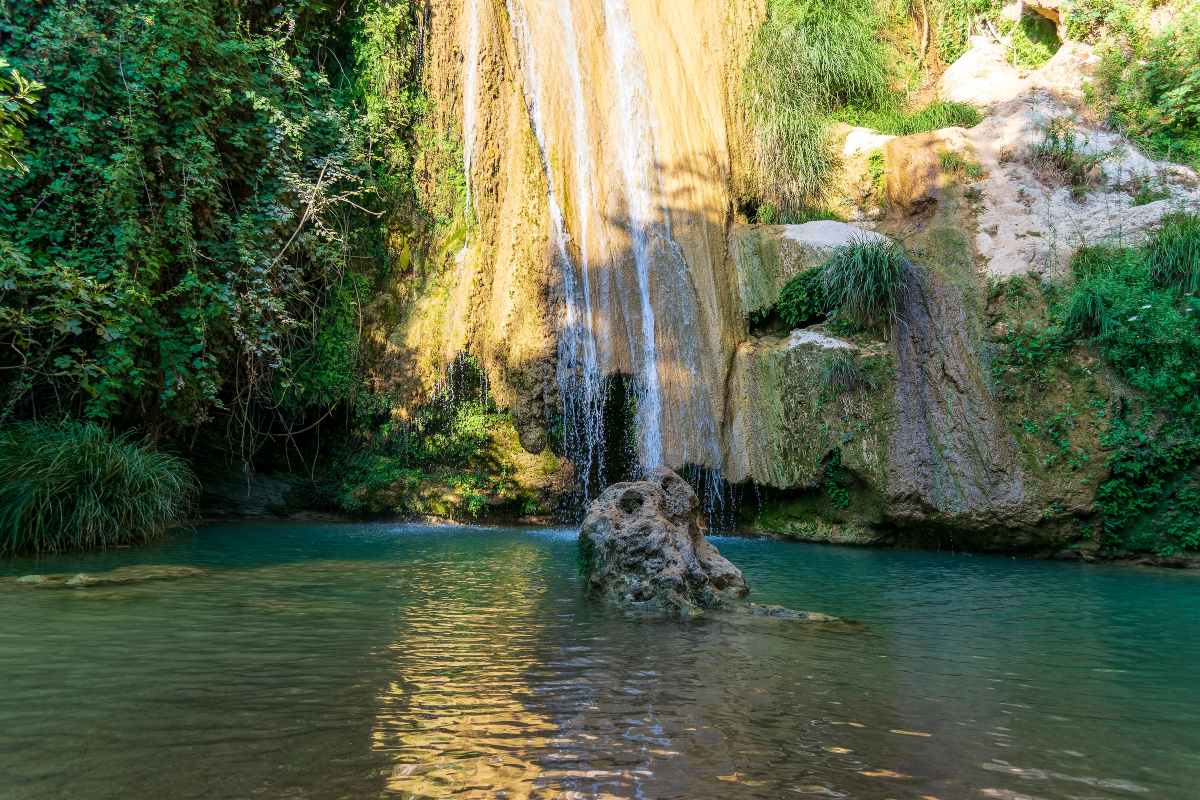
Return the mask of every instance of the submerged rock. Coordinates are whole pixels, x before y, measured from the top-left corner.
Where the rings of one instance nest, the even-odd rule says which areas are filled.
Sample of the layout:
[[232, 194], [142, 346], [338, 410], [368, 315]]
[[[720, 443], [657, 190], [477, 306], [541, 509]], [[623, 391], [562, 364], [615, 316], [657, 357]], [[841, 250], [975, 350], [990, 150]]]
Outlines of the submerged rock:
[[32, 574], [15, 579], [15, 583], [36, 588], [87, 588], [92, 587], [125, 585], [155, 581], [193, 577], [204, 574], [204, 570], [196, 567], [169, 565], [138, 565], [118, 568], [108, 572], [96, 573]]
[[589, 591], [625, 608], [658, 611], [689, 617], [707, 610], [726, 607], [749, 592], [740, 570], [722, 556], [704, 535], [705, 524], [696, 495], [688, 483], [667, 468], [657, 468], [643, 481], [614, 484], [594, 501], [581, 528], [580, 540]]

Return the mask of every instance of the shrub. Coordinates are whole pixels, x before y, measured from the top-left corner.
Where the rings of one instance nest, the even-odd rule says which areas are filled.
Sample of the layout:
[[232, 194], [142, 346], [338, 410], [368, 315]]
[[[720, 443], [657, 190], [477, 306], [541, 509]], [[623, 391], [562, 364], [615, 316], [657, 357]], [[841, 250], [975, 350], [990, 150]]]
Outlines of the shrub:
[[790, 328], [798, 328], [817, 323], [826, 317], [830, 309], [825, 289], [823, 272], [818, 268], [804, 272], [792, 278], [781, 291], [777, 309], [780, 319]]
[[820, 200], [840, 163], [829, 142], [829, 122], [831, 113], [848, 105], [878, 106], [890, 92], [886, 48], [877, 38], [870, 0], [769, 0], [767, 18], [756, 35], [743, 76], [743, 95], [755, 136], [755, 157], [761, 196], [782, 209], [792, 209]]
[[858, 239], [838, 248], [823, 268], [825, 289], [829, 305], [848, 320], [864, 327], [870, 327], [888, 322], [898, 317], [901, 294], [910, 273], [911, 267], [902, 249], [890, 240]]
[[1001, 3], [997, 0], [933, 0], [931, 14], [934, 23], [935, 41], [940, 58], [946, 65], [956, 60], [965, 52], [968, 40], [971, 34], [978, 31], [979, 20], [988, 17], [998, 10]]
[[1152, 276], [1159, 285], [1176, 287], [1185, 292], [1194, 293], [1200, 292], [1200, 215], [1177, 213], [1164, 218], [1160, 227], [1147, 245], [1147, 265]]
[[1033, 162], [1048, 169], [1072, 188], [1072, 194], [1081, 196], [1096, 180], [1097, 169], [1111, 154], [1107, 151], [1088, 152], [1088, 139], [1076, 134], [1073, 123], [1067, 117], [1059, 117], [1050, 121], [1044, 133], [1043, 139], [1034, 146], [1031, 154]]
[[1158, 156], [1200, 166], [1200, 55], [1200, 8], [1193, 5], [1181, 8], [1176, 23], [1156, 36], [1147, 38], [1132, 26], [1129, 32], [1116, 25], [1116, 34], [1101, 46], [1102, 59], [1097, 74], [1097, 90], [1090, 97], [1109, 113], [1110, 120], [1140, 145]]
[[0, 555], [55, 552], [149, 542], [183, 519], [195, 489], [195, 481], [184, 460], [155, 449], [151, 444], [124, 436], [115, 437], [95, 423], [17, 423], [0, 431], [0, 475], [5, 476], [0, 488]]

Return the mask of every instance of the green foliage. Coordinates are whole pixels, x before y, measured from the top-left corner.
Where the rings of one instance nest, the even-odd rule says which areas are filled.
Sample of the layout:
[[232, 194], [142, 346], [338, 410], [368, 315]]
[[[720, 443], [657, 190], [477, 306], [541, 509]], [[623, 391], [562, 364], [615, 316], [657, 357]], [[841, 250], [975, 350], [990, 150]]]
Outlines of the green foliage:
[[903, 250], [891, 240], [859, 239], [836, 249], [822, 270], [828, 303], [844, 318], [863, 327], [870, 327], [888, 323], [898, 317], [901, 296], [911, 272], [911, 266]]
[[1057, 51], [1061, 45], [1055, 24], [1045, 17], [1033, 12], [1027, 12], [1022, 15], [1018, 23], [1002, 22], [1000, 28], [1007, 38], [1009, 60], [1016, 66], [1026, 69], [1035, 69], [1046, 63]]
[[354, 18], [343, 17], [325, 0], [291, 0], [280, 4], [228, 3], [221, 0], [12, 0], [0, 27], [19, 69], [45, 83], [45, 112], [27, 128], [29, 172], [13, 181], [0, 202], [0, 239], [8, 242], [0, 268], [0, 338], [5, 412], [21, 416], [53, 411], [178, 435], [217, 416], [232, 416], [241, 444], [253, 451], [261, 427], [278, 423], [282, 396], [295, 409], [346, 397], [345, 364], [353, 365], [347, 325], [358, 328], [343, 287], [354, 284], [350, 265], [380, 251], [382, 236], [375, 220], [411, 189], [411, 129], [421, 108], [416, 89], [413, 4], [365, 0]]
[[787, 282], [780, 293], [780, 297], [776, 308], [780, 318], [789, 329], [805, 327], [824, 320], [831, 309], [826, 295], [823, 272], [819, 269], [812, 269], [801, 273]]
[[0, 56], [0, 170], [13, 169], [24, 172], [25, 168], [19, 157], [24, 145], [24, 128], [33, 115], [39, 95], [44, 86], [28, 79], [15, 69], [10, 69], [9, 62]]
[[1144, 3], [1131, 3], [1124, 0], [1071, 0], [1065, 11], [1064, 18], [1067, 35], [1071, 40], [1096, 44], [1106, 38], [1123, 36], [1130, 37], [1138, 35]]
[[1097, 72], [1097, 91], [1091, 92], [1091, 98], [1108, 112], [1110, 119], [1141, 146], [1158, 156], [1200, 166], [1200, 7], [1190, 4], [1179, 8], [1176, 23], [1156, 36], [1145, 36], [1137, 26], [1130, 25], [1131, 31], [1118, 30], [1102, 42], [1100, 67]]
[[848, 482], [846, 472], [842, 465], [840, 449], [835, 449], [828, 456], [823, 467], [822, 476], [822, 486], [831, 504], [838, 509], [847, 509], [850, 504], [850, 496], [847, 486]]
[[977, 162], [969, 159], [957, 151], [947, 150], [940, 150], [938, 154], [939, 166], [943, 172], [974, 180], [981, 178], [984, 173], [981, 165]]
[[1200, 216], [1193, 214], [1178, 213], [1166, 216], [1148, 244], [1146, 253], [1147, 265], [1151, 275], [1159, 285], [1176, 287], [1182, 291], [1194, 294], [1200, 293]]
[[874, 109], [848, 109], [841, 117], [848, 123], [873, 129], [881, 133], [901, 136], [953, 127], [971, 128], [983, 121], [980, 111], [970, 104], [937, 100], [917, 109], [908, 109], [890, 104]]
[[1099, 165], [1110, 157], [1111, 153], [1107, 151], [1090, 151], [1088, 139], [1077, 134], [1071, 119], [1064, 117], [1051, 119], [1044, 132], [1043, 139], [1034, 146], [1031, 155], [1032, 161], [1071, 187], [1073, 195], [1079, 197], [1096, 182]]
[[195, 489], [195, 481], [183, 460], [128, 437], [114, 437], [105, 429], [93, 423], [18, 423], [0, 429], [0, 530], [0, 556], [117, 546], [150, 541], [183, 519]]
[[756, 139], [755, 156], [762, 198], [782, 209], [796, 209], [821, 199], [840, 163], [829, 142], [829, 123], [832, 113], [848, 106], [876, 107], [886, 100], [890, 92], [886, 50], [877, 37], [878, 24], [870, 0], [769, 0], [767, 18], [755, 37], [743, 78], [743, 94]]
[[1109, 332], [1114, 324], [1106, 296], [1096, 288], [1085, 284], [1072, 293], [1068, 301], [1064, 317], [1064, 331], [1070, 336], [1088, 338], [1104, 335]]
[[981, 20], [994, 16], [1002, 4], [997, 0], [929, 0], [930, 14], [933, 19], [934, 37], [941, 60], [946, 64], [953, 63], [965, 52], [970, 35], [978, 31]]
[[882, 150], [877, 149], [868, 154], [867, 165], [868, 177], [872, 191], [882, 199], [886, 186], [886, 176], [887, 172], [885, 156]]
[[1072, 262], [1074, 283], [1064, 297], [1050, 308], [1050, 324], [1041, 328], [1031, 325], [1008, 336], [1004, 353], [992, 363], [998, 377], [1017, 375], [1029, 383], [1048, 382], [1050, 372], [1073, 343], [1083, 341], [1095, 347], [1109, 369], [1137, 395], [1113, 397], [1110, 424], [1100, 443], [1111, 453], [1106, 463], [1108, 474], [1097, 490], [1097, 507], [1101, 514], [1100, 543], [1110, 549], [1167, 552], [1196, 548], [1200, 519], [1195, 502], [1200, 458], [1200, 303], [1191, 281], [1200, 251], [1194, 250], [1199, 227], [1194, 214], [1169, 217], [1145, 246], [1138, 248], [1104, 246], [1081, 249]]
[[874, 387], [874, 381], [871, 375], [864, 369], [856, 355], [850, 350], [837, 349], [827, 352], [822, 359], [819, 376], [820, 385], [823, 390], [836, 395]]

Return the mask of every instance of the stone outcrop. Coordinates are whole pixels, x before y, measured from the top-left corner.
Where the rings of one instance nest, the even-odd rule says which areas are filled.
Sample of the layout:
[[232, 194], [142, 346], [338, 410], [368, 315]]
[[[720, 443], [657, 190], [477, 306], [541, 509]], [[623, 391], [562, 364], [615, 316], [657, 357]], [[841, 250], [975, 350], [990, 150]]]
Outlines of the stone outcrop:
[[722, 556], [705, 537], [705, 526], [696, 495], [688, 483], [667, 468], [657, 468], [641, 481], [615, 484], [607, 489], [592, 505], [579, 533], [588, 591], [623, 608], [691, 617], [710, 609], [727, 609], [749, 592], [740, 570]]

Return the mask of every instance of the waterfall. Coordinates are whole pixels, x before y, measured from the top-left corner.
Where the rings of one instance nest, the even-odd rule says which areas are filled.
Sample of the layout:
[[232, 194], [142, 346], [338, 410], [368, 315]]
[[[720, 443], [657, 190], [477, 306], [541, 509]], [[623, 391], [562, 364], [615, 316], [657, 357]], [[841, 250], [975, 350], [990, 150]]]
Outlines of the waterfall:
[[[704, 381], [705, 343], [698, 292], [683, 251], [672, 235], [671, 211], [665, 201], [656, 136], [657, 120], [643, 53], [637, 40], [627, 0], [593, 0], [596, 15], [581, 18], [603, 23], [602, 41], [582, 41], [575, 0], [552, 0], [553, 8], [537, 3], [538, 15], [530, 17], [525, 0], [506, 0], [526, 107], [545, 178], [555, 262], [561, 274], [563, 306], [558, 339], [557, 380], [561, 396], [563, 440], [586, 495], [605, 474], [605, 434], [606, 378], [618, 369], [628, 368], [635, 396], [638, 467], [644, 472], [670, 461], [672, 467], [691, 463], [719, 469], [721, 454], [710, 390]], [[584, 89], [609, 87], [614, 101], [597, 124], [589, 116], [591, 98]], [[617, 228], [628, 232], [623, 252], [612, 246]], [[608, 175], [616, 177], [612, 192], [603, 192]]]
[[472, 161], [475, 142], [480, 52], [480, 26], [478, 0], [466, 0], [467, 37], [466, 70], [463, 92], [463, 162], [466, 191], [466, 208], [468, 216], [472, 216], [473, 210], [471, 191]]
[[626, 3], [622, 0], [605, 0], [605, 37], [611, 59], [612, 79], [618, 95], [617, 113], [618, 119], [613, 129], [626, 131], [619, 141], [618, 155], [639, 293], [641, 326], [638, 422], [640, 465], [645, 471], [662, 464], [662, 395], [659, 377], [655, 311], [651, 296], [650, 277], [654, 265], [655, 199], [657, 168], [654, 149], [652, 127], [646, 115], [650, 107], [643, 66]]
[[[595, 314], [592, 301], [589, 248], [592, 217], [594, 213], [592, 164], [590, 152], [591, 136], [583, 90], [583, 79], [575, 28], [572, 0], [559, 0], [557, 8], [571, 88], [572, 136], [576, 180], [575, 191], [578, 208], [579, 298], [567, 297], [568, 320], [575, 319], [580, 330], [565, 344], [572, 357], [562, 359], [560, 346], [559, 373], [560, 391], [576, 390], [578, 409], [565, 415], [573, 425], [567, 436], [572, 449], [581, 455], [582, 479], [585, 497], [593, 478], [602, 477], [604, 468], [604, 418], [605, 394], [594, 327]], [[564, 399], [564, 407], [572, 401]]]
[[[602, 475], [603, 465], [604, 391], [594, 331], [586, 248], [587, 222], [581, 235], [581, 266], [579, 270], [570, 255], [569, 238], [553, 169], [543, 113], [543, 90], [538, 60], [523, 7], [512, 0], [505, 0], [519, 52], [527, 105], [547, 182], [547, 196], [558, 265], [561, 273], [565, 308], [558, 344], [557, 376], [562, 402], [564, 439], [570, 455], [580, 473], [580, 484], [585, 496], [592, 483]], [[560, 0], [559, 10], [566, 60], [572, 75], [575, 120], [573, 145], [576, 152], [578, 185], [581, 198], [590, 198], [591, 165], [586, 146], [590, 137], [583, 100], [581, 71], [572, 15], [568, 0]], [[590, 204], [583, 210], [582, 219], [591, 215]]]

